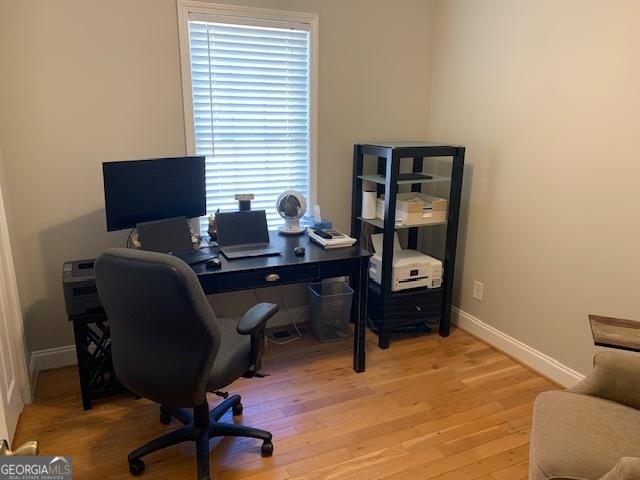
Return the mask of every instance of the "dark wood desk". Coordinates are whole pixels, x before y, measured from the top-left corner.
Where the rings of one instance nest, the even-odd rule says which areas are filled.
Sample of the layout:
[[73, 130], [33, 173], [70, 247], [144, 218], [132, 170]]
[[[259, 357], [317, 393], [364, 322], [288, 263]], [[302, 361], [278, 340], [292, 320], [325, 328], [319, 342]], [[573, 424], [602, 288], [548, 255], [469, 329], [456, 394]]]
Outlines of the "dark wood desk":
[[[354, 326], [354, 342], [353, 369], [357, 372], [363, 372], [365, 368], [365, 336], [367, 316], [367, 294], [369, 258], [372, 254], [358, 247], [354, 247], [326, 250], [311, 242], [307, 234], [294, 236], [270, 232], [270, 240], [273, 246], [280, 249], [281, 255], [228, 260], [221, 254], [222, 269], [209, 271], [204, 264], [197, 264], [192, 266], [198, 277], [205, 293], [210, 294], [305, 282], [310, 282], [333, 277], [348, 276], [354, 292], [351, 315]], [[294, 247], [303, 246], [307, 250], [304, 256], [298, 257], [293, 254]]]

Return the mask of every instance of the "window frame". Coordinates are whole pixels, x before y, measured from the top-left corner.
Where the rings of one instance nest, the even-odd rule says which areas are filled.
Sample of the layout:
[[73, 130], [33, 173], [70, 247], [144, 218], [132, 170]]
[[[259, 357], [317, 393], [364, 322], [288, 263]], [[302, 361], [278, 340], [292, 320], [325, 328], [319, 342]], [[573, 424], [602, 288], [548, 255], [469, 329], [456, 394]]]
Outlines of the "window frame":
[[[238, 23], [249, 22], [254, 25], [289, 28], [294, 24], [303, 24], [307, 26], [309, 33], [309, 139], [309, 190], [310, 198], [307, 199], [310, 211], [317, 202], [317, 152], [318, 60], [318, 15], [314, 13], [269, 9], [253, 7], [218, 4], [195, 0], [176, 0], [177, 9], [181, 75], [186, 155], [196, 155], [191, 72], [189, 41], [189, 18], [191, 14], [204, 14], [229, 19], [238, 19]], [[198, 218], [193, 224], [193, 228], [200, 232], [200, 222]]]

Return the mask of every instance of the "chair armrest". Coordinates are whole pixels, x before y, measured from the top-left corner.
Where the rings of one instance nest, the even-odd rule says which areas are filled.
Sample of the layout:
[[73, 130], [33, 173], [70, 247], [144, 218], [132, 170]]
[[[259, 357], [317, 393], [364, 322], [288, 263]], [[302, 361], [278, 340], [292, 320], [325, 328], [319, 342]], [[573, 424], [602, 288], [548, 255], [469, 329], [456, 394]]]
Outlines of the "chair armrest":
[[255, 305], [246, 312], [237, 324], [237, 332], [243, 335], [247, 335], [259, 330], [264, 329], [266, 322], [276, 314], [279, 309], [278, 305], [264, 302]]
[[244, 335], [251, 335], [251, 361], [252, 367], [244, 376], [249, 378], [263, 376], [260, 372], [262, 355], [265, 347], [265, 328], [266, 322], [276, 314], [279, 308], [276, 304], [263, 302], [255, 305], [246, 312], [237, 324], [237, 333]]
[[599, 480], [635, 480], [640, 478], [640, 458], [632, 457], [622, 457], [612, 469]]
[[594, 368], [583, 381], [572, 387], [568, 391], [597, 397], [640, 409], [640, 356], [619, 352], [598, 352], [594, 358]]

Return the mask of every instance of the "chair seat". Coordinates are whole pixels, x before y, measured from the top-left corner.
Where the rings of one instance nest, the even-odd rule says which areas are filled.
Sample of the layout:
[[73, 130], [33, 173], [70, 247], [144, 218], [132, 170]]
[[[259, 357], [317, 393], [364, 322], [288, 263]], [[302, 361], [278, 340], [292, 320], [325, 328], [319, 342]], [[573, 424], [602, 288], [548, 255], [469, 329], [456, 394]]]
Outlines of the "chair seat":
[[597, 480], [613, 468], [621, 457], [640, 457], [640, 412], [635, 409], [599, 398], [568, 392], [553, 391], [540, 394], [535, 400], [530, 460], [531, 470], [531, 480], [565, 479]]
[[219, 390], [230, 384], [249, 370], [251, 366], [251, 335], [240, 335], [236, 329], [237, 321], [232, 319], [219, 319], [221, 331], [222, 340], [219, 351], [212, 368], [207, 383], [207, 391], [212, 392]]

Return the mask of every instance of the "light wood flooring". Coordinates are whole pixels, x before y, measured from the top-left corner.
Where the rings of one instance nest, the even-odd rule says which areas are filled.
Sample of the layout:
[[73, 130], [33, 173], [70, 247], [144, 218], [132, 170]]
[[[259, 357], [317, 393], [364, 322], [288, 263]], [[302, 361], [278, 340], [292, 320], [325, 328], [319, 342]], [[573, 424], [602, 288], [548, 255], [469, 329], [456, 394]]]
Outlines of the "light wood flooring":
[[[389, 351], [378, 350], [373, 334], [368, 333], [366, 373], [356, 375], [351, 368], [351, 340], [323, 345], [308, 337], [285, 345], [269, 345], [263, 363], [267, 378], [238, 380], [229, 391], [243, 395], [244, 413], [239, 422], [269, 430], [274, 434], [274, 456], [265, 460], [259, 456], [259, 443], [251, 439], [212, 439], [212, 469], [220, 480], [353, 479], [519, 480], [527, 478], [528, 441], [533, 399], [542, 391], [559, 387], [462, 331], [454, 330], [449, 338], [432, 335], [394, 340]], [[75, 366], [41, 373], [35, 402], [24, 409], [14, 444], [33, 439], [39, 440], [42, 454], [72, 456], [75, 479], [131, 479], [126, 460], [127, 452], [178, 425], [162, 426], [158, 418], [158, 406], [146, 400], [124, 395], [97, 402], [92, 411], [82, 411]], [[195, 479], [195, 448], [188, 443], [147, 456], [143, 479]]]

